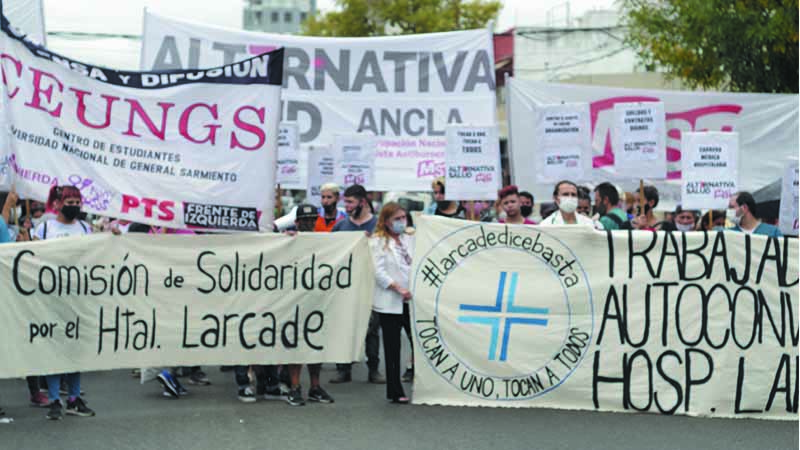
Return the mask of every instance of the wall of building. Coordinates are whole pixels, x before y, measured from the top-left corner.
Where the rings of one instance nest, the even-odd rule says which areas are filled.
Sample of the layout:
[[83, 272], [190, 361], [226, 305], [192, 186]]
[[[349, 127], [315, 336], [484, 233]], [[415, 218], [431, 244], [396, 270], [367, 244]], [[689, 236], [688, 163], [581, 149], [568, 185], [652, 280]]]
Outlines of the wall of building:
[[247, 30], [260, 31], [273, 33], [294, 34], [299, 33], [303, 22], [316, 13], [316, 0], [248, 0], [243, 12], [243, 28]]

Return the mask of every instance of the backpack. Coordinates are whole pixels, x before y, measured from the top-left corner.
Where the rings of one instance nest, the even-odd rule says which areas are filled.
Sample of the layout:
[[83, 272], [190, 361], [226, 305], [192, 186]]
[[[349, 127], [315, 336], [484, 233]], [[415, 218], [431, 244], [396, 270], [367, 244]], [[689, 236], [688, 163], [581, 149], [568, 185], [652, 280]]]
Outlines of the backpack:
[[[42, 240], [46, 240], [47, 238], [47, 227], [49, 220], [44, 221], [43, 230], [43, 235]], [[89, 233], [88, 232], [87, 226], [84, 221], [80, 220], [78, 220], [85, 234]]]
[[630, 220], [626, 220], [624, 221], [615, 214], [609, 214], [605, 216], [617, 224], [619, 230], [633, 230], [632, 224]]

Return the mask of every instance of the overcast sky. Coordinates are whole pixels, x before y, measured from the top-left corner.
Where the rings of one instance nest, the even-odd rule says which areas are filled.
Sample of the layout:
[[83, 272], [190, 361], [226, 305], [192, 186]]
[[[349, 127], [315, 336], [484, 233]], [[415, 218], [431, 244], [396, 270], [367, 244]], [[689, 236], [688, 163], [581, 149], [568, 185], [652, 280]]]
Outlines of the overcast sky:
[[[142, 11], [145, 6], [165, 14], [223, 26], [240, 28], [242, 23], [242, 8], [245, 1], [235, 0], [44, 0], [45, 6], [46, 24], [48, 31], [73, 31], [136, 34], [141, 34], [141, 23]], [[576, 17], [587, 10], [595, 8], [607, 8], [612, 5], [613, 0], [573, 0], [569, 2], [562, 0], [503, 0], [504, 7], [498, 20], [496, 30], [501, 31], [517, 25], [545, 25], [549, 10], [556, 20], [563, 24], [568, 7], [572, 17]], [[334, 0], [318, 0], [318, 7], [324, 11], [334, 7]]]

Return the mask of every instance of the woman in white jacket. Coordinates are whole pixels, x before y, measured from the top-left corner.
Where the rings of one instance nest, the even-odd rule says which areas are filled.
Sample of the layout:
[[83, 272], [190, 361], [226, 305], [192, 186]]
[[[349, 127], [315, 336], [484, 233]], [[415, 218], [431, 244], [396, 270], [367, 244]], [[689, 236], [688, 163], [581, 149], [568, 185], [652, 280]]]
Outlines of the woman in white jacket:
[[385, 204], [380, 212], [371, 243], [372, 254], [374, 259], [376, 274], [376, 283], [373, 310], [378, 313], [383, 336], [385, 368], [387, 381], [387, 398], [394, 403], [404, 404], [410, 402], [404, 391], [401, 382], [401, 329], [409, 320], [408, 302], [412, 295], [408, 289], [414, 240], [412, 236], [406, 234], [407, 220], [406, 212], [398, 203], [390, 202]]

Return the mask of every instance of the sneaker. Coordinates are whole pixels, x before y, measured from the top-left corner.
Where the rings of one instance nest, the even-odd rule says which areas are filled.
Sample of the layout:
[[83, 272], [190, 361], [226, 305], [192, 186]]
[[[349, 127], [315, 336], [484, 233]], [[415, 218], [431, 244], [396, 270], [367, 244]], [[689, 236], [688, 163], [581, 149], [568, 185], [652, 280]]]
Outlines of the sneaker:
[[195, 385], [204, 385], [206, 386], [211, 384], [210, 380], [207, 378], [206, 374], [202, 371], [197, 371], [189, 375], [189, 383]]
[[67, 401], [66, 414], [75, 415], [83, 417], [88, 417], [95, 416], [95, 412], [88, 407], [81, 397], [77, 397], [74, 401], [70, 402], [71, 401]]
[[164, 389], [165, 396], [170, 396], [174, 398], [178, 398], [180, 394], [176, 383], [174, 377], [166, 370], [162, 370], [157, 376], [157, 380], [160, 382]]
[[286, 398], [287, 403], [293, 406], [302, 406], [306, 404], [302, 396], [301, 390], [300, 386], [291, 390]]
[[61, 420], [63, 417], [63, 413], [62, 406], [60, 400], [56, 400], [50, 403], [48, 412], [46, 418], [50, 420]]
[[311, 388], [308, 393], [308, 397], [309, 401], [314, 401], [316, 402], [329, 404], [330, 403], [334, 403], [334, 400], [322, 387], [318, 386], [317, 387]]
[[251, 403], [256, 402], [256, 397], [251, 387], [247, 387], [238, 389], [238, 399], [242, 402], [247, 403]]
[[401, 381], [409, 383], [409, 382], [413, 382], [414, 374], [414, 369], [412, 368], [408, 368], [404, 373], [402, 376]]
[[290, 395], [290, 391], [282, 385], [277, 386], [272, 388], [268, 388], [263, 395], [264, 399], [269, 400], [286, 400], [289, 395]]
[[141, 369], [132, 369], [131, 373], [131, 377], [135, 378], [139, 378], [141, 375]]
[[49, 406], [49, 400], [47, 396], [40, 391], [34, 394], [34, 395], [30, 397], [30, 401], [32, 406], [41, 407], [45, 407]]
[[351, 373], [347, 372], [337, 372], [337, 373], [336, 377], [330, 380], [330, 383], [335, 384], [347, 383], [352, 381], [352, 378]]
[[180, 396], [185, 396], [189, 394], [189, 391], [179, 382], [177, 378], [173, 377], [174, 382], [177, 387], [178, 392]]
[[380, 374], [380, 372], [376, 370], [374, 371], [370, 371], [368, 378], [368, 382], [375, 384], [386, 384], [386, 380], [384, 376]]

